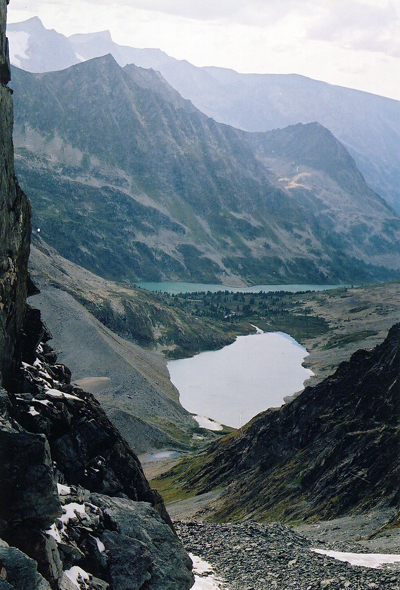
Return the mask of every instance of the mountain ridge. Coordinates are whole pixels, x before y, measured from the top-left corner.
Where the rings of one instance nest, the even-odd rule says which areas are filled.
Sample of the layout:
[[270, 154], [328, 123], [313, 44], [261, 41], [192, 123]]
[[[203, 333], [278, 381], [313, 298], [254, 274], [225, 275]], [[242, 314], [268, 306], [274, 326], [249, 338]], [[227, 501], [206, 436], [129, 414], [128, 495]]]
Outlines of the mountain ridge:
[[[397, 245], [400, 234], [400, 219], [366, 185], [351, 159], [330, 132], [325, 132], [316, 124], [303, 125], [264, 135], [251, 134], [217, 123], [200, 112], [160, 79], [159, 74], [131, 66], [122, 70], [111, 56], [104, 56], [55, 73], [34, 74], [14, 69], [16, 171], [34, 201], [37, 223], [48, 241], [65, 256], [95, 272], [114, 278], [119, 275], [130, 280], [180, 279], [204, 282], [269, 283], [300, 282], [333, 283], [395, 278], [400, 262]], [[270, 137], [292, 135], [302, 139], [314, 161], [322, 153], [330, 160], [331, 170], [305, 165], [293, 151], [278, 159], [267, 153]], [[353, 185], [348, 178], [342, 187], [336, 181], [342, 173], [353, 177]], [[121, 252], [120, 235], [124, 235], [124, 252]], [[134, 224], [127, 225], [126, 219], [135, 219]]]
[[[64, 36], [64, 42], [69, 43], [74, 55], [68, 65], [84, 59], [91, 59], [111, 52], [122, 67], [131, 62], [145, 68], [152, 68], [161, 72], [164, 78], [186, 98], [191, 100], [200, 110], [218, 121], [248, 131], [263, 131], [316, 120], [329, 129], [346, 147], [355, 159], [368, 184], [400, 213], [399, 175], [400, 163], [398, 156], [400, 139], [399, 117], [400, 103], [394, 100], [355, 90], [332, 85], [295, 74], [240, 74], [232, 70], [213, 67], [197, 68], [185, 60], [179, 61], [156, 49], [137, 49], [121, 46], [108, 40], [107, 45], [103, 44], [104, 33], [85, 35], [74, 35], [68, 39]], [[45, 39], [49, 33], [42, 25], [37, 48], [32, 48], [32, 54], [23, 61], [15, 61], [12, 54], [12, 63], [29, 70], [35, 56], [52, 61], [45, 69], [50, 70], [62, 69], [66, 64], [53, 59], [58, 51], [40, 51], [40, 38]], [[11, 47], [13, 47], [13, 28], [18, 25], [10, 25]], [[23, 29], [24, 23], [19, 23], [19, 27]], [[20, 42], [15, 39], [16, 48]]]

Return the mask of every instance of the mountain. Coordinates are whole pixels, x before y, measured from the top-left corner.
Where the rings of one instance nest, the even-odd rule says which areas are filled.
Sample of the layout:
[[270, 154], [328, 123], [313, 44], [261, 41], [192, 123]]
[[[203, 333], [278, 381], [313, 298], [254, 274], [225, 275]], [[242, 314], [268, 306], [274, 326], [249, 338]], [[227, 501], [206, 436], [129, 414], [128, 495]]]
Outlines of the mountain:
[[9, 24], [7, 28], [7, 33], [11, 49], [11, 63], [29, 71], [36, 72], [49, 71], [63, 69], [81, 61], [76, 56], [73, 48], [67, 38], [63, 35], [58, 33], [54, 30], [47, 30], [37, 16], [21, 23]]
[[191, 100], [196, 107], [217, 121], [248, 131], [264, 131], [300, 123], [304, 124], [317, 121], [332, 132], [345, 146], [354, 158], [368, 185], [385, 199], [399, 214], [400, 210], [400, 148], [400, 102], [359, 91], [328, 84], [297, 75], [241, 74], [224, 68], [208, 67], [198, 68], [186, 61], [176, 60], [158, 49], [135, 49], [114, 43], [109, 32], [75, 35], [68, 38], [47, 30], [37, 18], [8, 26], [11, 50], [11, 63], [30, 72], [59, 70], [84, 60], [111, 54], [121, 66], [133, 63], [139, 67], [156, 69], [185, 98]]
[[212, 444], [188, 465], [177, 466], [167, 475], [174, 486], [181, 485], [186, 492], [199, 494], [222, 488], [224, 493], [210, 517], [217, 521], [257, 519], [262, 520], [330, 519], [344, 514], [365, 512], [378, 507], [399, 507], [400, 461], [400, 372], [400, 323], [391, 328], [385, 341], [371, 351], [359, 350], [348, 361], [341, 363], [336, 372], [314, 387], [307, 387], [296, 399], [280, 408], [261, 413], [242, 429]]
[[368, 188], [350, 156], [332, 134], [317, 123], [295, 126], [273, 133], [251, 134], [214, 122], [177, 94], [157, 73], [130, 65], [123, 69], [108, 55], [58, 72], [33, 74], [13, 68], [15, 112], [14, 142], [16, 150], [16, 170], [22, 186], [29, 192], [34, 208], [34, 225], [40, 229], [45, 240], [65, 257], [106, 278], [131, 280], [189, 280], [195, 282], [237, 283], [312, 283], [365, 282], [399, 276], [400, 218]]
[[28, 199], [18, 185], [14, 172], [13, 145], [12, 93], [7, 85], [10, 79], [7, 39], [5, 35], [7, 2], [0, 5], [0, 178], [0, 225], [1, 229], [0, 252], [1, 267], [0, 284], [0, 457], [1, 480], [0, 485], [0, 586], [6, 590], [50, 590], [54, 588], [127, 589], [127, 577], [131, 588], [189, 590], [193, 584], [192, 564], [177, 537], [161, 496], [150, 487], [137, 457], [92, 395], [71, 384], [71, 371], [57, 361], [57, 355], [48, 344], [49, 335], [38, 311], [27, 304], [27, 296], [37, 292], [28, 274], [31, 226], [31, 211]]

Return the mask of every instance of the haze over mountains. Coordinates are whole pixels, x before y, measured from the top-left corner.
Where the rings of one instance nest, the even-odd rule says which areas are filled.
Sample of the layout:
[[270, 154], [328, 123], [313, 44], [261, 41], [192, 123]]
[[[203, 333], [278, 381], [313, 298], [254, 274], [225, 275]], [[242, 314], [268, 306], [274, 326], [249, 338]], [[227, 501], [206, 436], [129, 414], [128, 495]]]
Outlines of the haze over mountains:
[[21, 183], [33, 202], [34, 222], [41, 229], [43, 237], [65, 257], [105, 277], [131, 280], [191, 280], [195, 282], [266, 283], [329, 283], [382, 280], [398, 276], [400, 265], [400, 219], [377, 194], [368, 188], [349, 154], [330, 132], [317, 123], [296, 126], [263, 134], [248, 133], [214, 122], [185, 100], [156, 72], [130, 65], [122, 69], [109, 54], [55, 73], [33, 74], [13, 68], [15, 117], [14, 142], [16, 149], [16, 170]]
[[55, 32], [45, 29], [37, 17], [21, 23], [8, 25], [12, 64], [31, 72], [42, 72], [62, 69], [85, 60], [111, 53], [121, 66], [131, 63], [146, 68], [152, 68], [161, 72], [164, 78], [185, 98], [190, 99], [197, 108], [216, 120], [249, 131], [262, 131], [299, 123], [318, 122], [329, 129], [346, 147], [354, 158], [368, 185], [400, 212], [400, 102], [362, 92], [331, 85], [296, 75], [262, 75], [240, 74], [231, 70], [212, 67], [198, 68], [185, 61], [176, 60], [158, 49], [137, 49], [121, 46], [113, 42], [108, 31], [94, 34], [74, 35], [68, 38]]

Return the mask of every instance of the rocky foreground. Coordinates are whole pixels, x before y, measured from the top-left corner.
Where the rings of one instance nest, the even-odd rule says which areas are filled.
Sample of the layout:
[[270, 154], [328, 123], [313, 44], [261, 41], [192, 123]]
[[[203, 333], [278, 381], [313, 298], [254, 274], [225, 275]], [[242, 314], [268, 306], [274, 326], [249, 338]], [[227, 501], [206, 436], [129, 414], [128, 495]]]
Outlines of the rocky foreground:
[[376, 569], [349, 564], [314, 551], [332, 550], [342, 552], [362, 552], [362, 548], [355, 543], [333, 542], [327, 543], [310, 539], [279, 523], [265, 524], [250, 522], [235, 524], [216, 524], [200, 522], [176, 522], [175, 526], [188, 552], [200, 557], [211, 565], [216, 576], [222, 580], [218, 587], [228, 590], [286, 590], [290, 589], [309, 590], [324, 588], [331, 590], [353, 589], [358, 590], [398, 590], [400, 586], [400, 563], [384, 565]]

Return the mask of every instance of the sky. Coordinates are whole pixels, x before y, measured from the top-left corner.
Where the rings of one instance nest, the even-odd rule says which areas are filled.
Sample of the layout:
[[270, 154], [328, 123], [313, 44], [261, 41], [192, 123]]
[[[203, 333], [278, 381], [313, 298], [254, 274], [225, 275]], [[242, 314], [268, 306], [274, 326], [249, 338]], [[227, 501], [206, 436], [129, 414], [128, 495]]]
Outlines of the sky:
[[115, 43], [140, 48], [157, 47], [176, 59], [185, 59], [197, 66], [211, 65], [230, 68], [243, 73], [296, 73], [333, 84], [354, 88], [400, 100], [400, 0], [122, 0], [111, 3], [103, 0], [9, 0], [8, 22], [19, 22], [37, 15], [46, 27], [67, 35], [109, 30]]

